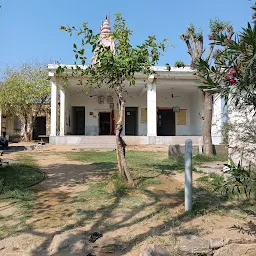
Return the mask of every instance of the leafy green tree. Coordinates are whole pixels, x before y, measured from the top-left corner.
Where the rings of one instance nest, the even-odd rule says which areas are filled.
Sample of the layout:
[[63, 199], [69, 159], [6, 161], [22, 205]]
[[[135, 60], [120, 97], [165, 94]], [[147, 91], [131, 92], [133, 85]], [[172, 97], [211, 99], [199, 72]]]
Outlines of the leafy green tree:
[[[219, 49], [215, 54], [213, 62], [210, 64], [201, 59], [198, 63], [197, 68], [200, 72], [201, 80], [204, 81], [200, 88], [213, 91], [220, 96], [225, 98], [228, 104], [229, 118], [227, 127], [228, 137], [229, 151], [235, 161], [241, 160], [246, 165], [253, 163], [255, 164], [255, 145], [256, 137], [255, 122], [256, 100], [256, 44], [256, 31], [255, 22], [256, 15], [254, 12], [253, 17], [253, 23], [248, 25], [239, 33], [233, 38], [228, 38], [226, 33], [222, 33], [216, 37], [215, 44]], [[256, 12], [256, 5], [251, 8]]]
[[[131, 184], [133, 184], [133, 179], [127, 164], [125, 153], [125, 144], [121, 136], [121, 133], [123, 129], [124, 118], [125, 102], [124, 95], [126, 91], [124, 82], [128, 81], [130, 86], [135, 85], [135, 73], [139, 72], [148, 75], [154, 73], [151, 67], [157, 63], [161, 54], [165, 49], [166, 39], [162, 42], [158, 43], [155, 36], [156, 35], [150, 36], [140, 45], [136, 46], [131, 46], [130, 38], [132, 35], [132, 31], [127, 27], [126, 23], [121, 14], [116, 14], [115, 22], [113, 27], [113, 31], [107, 36], [115, 42], [115, 49], [111, 51], [110, 47], [105, 47], [101, 41], [100, 34], [94, 34], [92, 30], [88, 28], [87, 23], [83, 23], [82, 27], [79, 30], [74, 27], [60, 27], [71, 35], [76, 32], [77, 36], [81, 36], [81, 43], [82, 47], [80, 50], [75, 43], [74, 45], [74, 49], [76, 61], [75, 62], [76, 67], [73, 71], [73, 74], [78, 74], [82, 77], [86, 77], [86, 79], [80, 82], [87, 88], [93, 87], [100, 87], [100, 86], [111, 89], [114, 91], [118, 99], [118, 109], [119, 115], [116, 125], [117, 159], [120, 176], [127, 180]], [[87, 58], [90, 54], [85, 51], [85, 45], [91, 46], [91, 52], [94, 56], [93, 63], [82, 68], [76, 63], [79, 59], [81, 64], [85, 65]], [[65, 73], [65, 67], [59, 67], [57, 74], [62, 75]]]
[[[215, 39], [215, 45], [223, 48], [215, 54], [214, 62], [213, 66], [201, 59], [198, 64], [198, 69], [202, 71], [200, 74], [201, 78], [205, 80], [205, 84], [202, 84], [201, 88], [215, 91], [228, 101], [232, 102], [236, 107], [241, 108], [246, 106], [256, 110], [256, 42], [256, 32], [255, 19], [256, 15], [255, 12], [253, 16], [254, 22], [253, 24], [248, 23], [247, 28], [242, 28], [242, 32], [237, 35], [234, 39], [227, 39], [226, 33], [222, 33]], [[254, 5], [252, 10], [256, 11], [256, 6]]]
[[[209, 36], [210, 44], [206, 57], [204, 54], [206, 50], [204, 46], [204, 40], [202, 32], [197, 30], [194, 25], [190, 25], [187, 29], [186, 33], [182, 34], [180, 37], [185, 43], [187, 47], [189, 55], [191, 56], [191, 67], [196, 70], [194, 71], [199, 78], [201, 83], [207, 84], [208, 81], [204, 75], [201, 75], [207, 73], [206, 67], [198, 67], [198, 62], [203, 61], [208, 64], [208, 68], [211, 64], [211, 61], [214, 54], [215, 42], [219, 34], [226, 30], [226, 38], [229, 39], [233, 36], [233, 27], [229, 26], [229, 22], [223, 22], [216, 20], [210, 20], [210, 27], [211, 33]], [[212, 119], [212, 107], [213, 103], [212, 98], [212, 92], [208, 90], [208, 88], [203, 88], [204, 104], [204, 117], [203, 130], [204, 152], [207, 156], [213, 154], [212, 139], [211, 135]]]
[[11, 68], [6, 68], [4, 75], [4, 80], [1, 84], [0, 89], [0, 104], [2, 111], [8, 114], [15, 115], [19, 117], [24, 120], [24, 137], [25, 141], [30, 141], [32, 137], [33, 126], [38, 115], [45, 107], [49, 102], [50, 88], [48, 78], [48, 72], [45, 66], [38, 63], [31, 64], [27, 63], [21, 66], [17, 69]]

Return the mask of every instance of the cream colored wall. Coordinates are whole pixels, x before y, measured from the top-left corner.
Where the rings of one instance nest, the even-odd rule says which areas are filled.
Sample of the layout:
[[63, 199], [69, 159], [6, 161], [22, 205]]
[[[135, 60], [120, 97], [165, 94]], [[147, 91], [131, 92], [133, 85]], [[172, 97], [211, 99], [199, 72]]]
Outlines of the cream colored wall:
[[256, 165], [256, 160], [255, 156], [256, 148], [256, 111], [251, 109], [252, 108], [248, 108], [238, 109], [233, 105], [229, 106], [228, 116], [229, 120], [228, 122], [231, 128], [228, 134], [229, 138], [228, 139], [229, 145], [228, 149], [230, 158], [237, 164], [240, 162], [243, 166], [247, 166], [251, 164]]
[[71, 95], [66, 91], [65, 96], [65, 134], [72, 134], [72, 127], [71, 123], [72, 124], [71, 120], [72, 116], [72, 109], [70, 99]]
[[194, 135], [202, 135], [203, 117], [203, 96], [201, 91], [199, 90], [198, 90], [195, 92], [190, 94], [189, 101], [190, 99], [190, 107], [191, 105], [190, 112], [190, 126], [191, 134]]
[[[110, 112], [111, 110], [109, 106], [109, 104], [98, 104], [98, 102], [97, 97], [91, 97], [81, 94], [77, 95], [74, 95], [70, 96], [70, 103], [71, 121], [70, 132], [74, 132], [73, 129], [72, 125], [74, 121], [72, 110], [72, 107], [81, 107], [81, 106], [85, 107], [85, 135], [98, 135], [99, 114], [99, 112]], [[115, 107], [117, 102], [115, 99]], [[94, 113], [92, 114], [94, 115], [90, 115], [90, 112]]]
[[[200, 119], [198, 118], [197, 117], [197, 112], [200, 108], [201, 106], [201, 102], [200, 98], [196, 100], [193, 99], [197, 97], [197, 95], [195, 92], [181, 93], [178, 92], [174, 94], [174, 98], [171, 97], [171, 92], [167, 93], [165, 92], [157, 91], [157, 106], [160, 107], [171, 107], [177, 106], [181, 109], [185, 109], [186, 111], [186, 125], [177, 125], [177, 113], [175, 113], [176, 117], [175, 119], [176, 134], [177, 136], [190, 135], [201, 135], [200, 132], [202, 123]], [[181, 96], [179, 97], [175, 97], [176, 96]]]
[[[171, 93], [161, 92], [158, 88], [157, 93], [157, 107], [169, 107], [178, 106], [182, 109], [187, 109], [186, 118], [186, 125], [176, 125], [176, 136], [189, 135], [202, 135], [202, 98], [199, 90], [181, 94], [182, 93], [177, 93], [183, 97], [178, 98], [171, 98]], [[67, 105], [66, 110], [67, 111], [70, 109], [71, 115], [71, 127], [66, 127], [66, 132], [72, 131], [72, 106], [85, 106], [85, 135], [98, 135], [99, 112], [110, 112], [111, 110], [109, 106], [106, 102], [106, 96], [104, 104], [99, 104], [97, 97], [89, 97], [83, 94], [77, 94], [75, 95], [71, 95], [69, 99], [70, 108], [69, 109]], [[125, 95], [126, 107], [138, 107], [138, 135], [143, 136], [147, 135], [147, 123], [141, 123], [141, 108], [147, 108], [147, 95], [146, 91], [140, 95], [136, 93], [128, 95]], [[114, 101], [115, 111], [117, 111], [117, 100], [114, 96]], [[88, 114], [93, 111], [93, 116]]]

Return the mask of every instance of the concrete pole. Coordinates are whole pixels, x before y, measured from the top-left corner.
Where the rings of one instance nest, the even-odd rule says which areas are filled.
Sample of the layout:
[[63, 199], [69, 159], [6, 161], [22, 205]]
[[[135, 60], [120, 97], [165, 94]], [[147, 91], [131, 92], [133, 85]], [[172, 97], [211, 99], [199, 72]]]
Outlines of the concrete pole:
[[65, 134], [65, 93], [64, 89], [61, 89], [60, 92], [60, 136], [64, 136]]
[[57, 124], [57, 92], [57, 86], [55, 81], [51, 81], [51, 132], [50, 136], [56, 136]]
[[147, 136], [157, 136], [157, 116], [156, 99], [156, 84], [154, 83], [148, 83], [147, 86]]
[[185, 143], [185, 156], [184, 154], [185, 160], [185, 211], [191, 211], [192, 209], [192, 142], [189, 138]]

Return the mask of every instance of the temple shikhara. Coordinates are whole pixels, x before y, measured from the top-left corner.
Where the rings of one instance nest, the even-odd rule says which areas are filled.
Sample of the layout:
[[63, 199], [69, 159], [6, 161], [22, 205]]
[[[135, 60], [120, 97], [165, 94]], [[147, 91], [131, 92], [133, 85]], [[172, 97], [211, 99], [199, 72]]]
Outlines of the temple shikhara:
[[100, 29], [100, 36], [102, 44], [107, 47], [111, 47], [109, 48], [113, 51], [115, 51], [115, 44], [114, 40], [109, 37], [110, 33], [111, 35], [110, 20], [110, 16], [107, 16], [105, 21], [101, 24]]

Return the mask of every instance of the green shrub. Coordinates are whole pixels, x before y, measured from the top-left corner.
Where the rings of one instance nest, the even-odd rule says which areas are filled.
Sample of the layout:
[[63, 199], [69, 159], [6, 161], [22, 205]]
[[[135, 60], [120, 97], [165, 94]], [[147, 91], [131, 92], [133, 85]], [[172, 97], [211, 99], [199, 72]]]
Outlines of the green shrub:
[[174, 67], [180, 68], [181, 67], [185, 68], [183, 67], [185, 67], [185, 63], [182, 61], [177, 61], [174, 63]]
[[209, 191], [216, 192], [229, 197], [236, 197], [250, 199], [256, 199], [256, 170], [250, 167], [246, 168], [243, 168], [240, 163], [236, 166], [232, 160], [230, 164], [225, 164], [230, 170], [225, 171], [224, 175], [213, 173], [201, 177], [197, 180], [203, 187]]
[[256, 189], [256, 170], [251, 168], [251, 165], [247, 168], [242, 167], [242, 166], [239, 161], [238, 165], [237, 165], [231, 160], [230, 160], [230, 165], [226, 164], [226, 165], [229, 169], [229, 170], [225, 172], [226, 176], [226, 179], [224, 185], [222, 189], [224, 193], [233, 195], [238, 196], [245, 196], [247, 200], [252, 198], [255, 199], [256, 193], [255, 195]]

